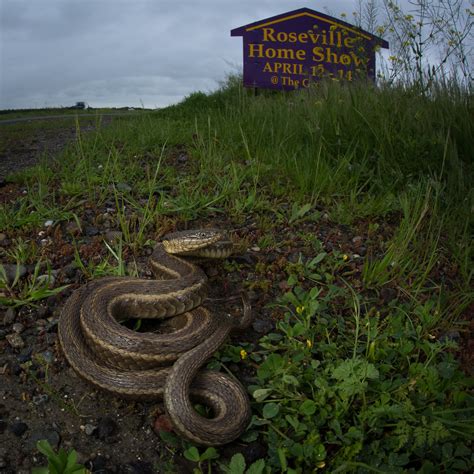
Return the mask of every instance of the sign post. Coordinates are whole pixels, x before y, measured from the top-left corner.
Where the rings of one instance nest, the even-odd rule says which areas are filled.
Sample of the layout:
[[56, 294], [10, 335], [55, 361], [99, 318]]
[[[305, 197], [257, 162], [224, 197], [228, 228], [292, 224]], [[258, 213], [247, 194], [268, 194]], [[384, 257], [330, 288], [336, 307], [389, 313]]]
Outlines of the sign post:
[[291, 90], [307, 87], [313, 82], [326, 78], [351, 81], [357, 78], [368, 78], [375, 80], [375, 53], [378, 48], [389, 48], [386, 41], [350, 24], [316, 11], [306, 8], [302, 8], [236, 28], [231, 31], [231, 36], [243, 36], [243, 78], [244, 86], [276, 89]]

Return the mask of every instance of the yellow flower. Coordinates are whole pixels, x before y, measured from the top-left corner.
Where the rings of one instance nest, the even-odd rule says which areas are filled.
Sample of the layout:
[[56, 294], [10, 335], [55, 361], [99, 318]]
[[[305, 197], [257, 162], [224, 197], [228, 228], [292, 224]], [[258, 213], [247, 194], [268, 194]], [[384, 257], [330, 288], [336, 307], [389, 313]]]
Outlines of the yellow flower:
[[322, 461], [316, 464], [317, 469], [318, 468], [321, 469], [325, 467], [326, 465], [324, 461]]
[[296, 307], [296, 310], [297, 314], [301, 315], [303, 312], [305, 308], [304, 306], [300, 306]]
[[240, 352], [240, 356], [242, 360], [246, 359], [248, 355], [247, 351], [245, 349], [241, 349]]
[[347, 261], [349, 258], [350, 257], [346, 254], [345, 253], [342, 257], [343, 261]]
[[307, 347], [311, 349], [313, 345], [313, 342], [311, 340], [307, 339], [306, 342]]

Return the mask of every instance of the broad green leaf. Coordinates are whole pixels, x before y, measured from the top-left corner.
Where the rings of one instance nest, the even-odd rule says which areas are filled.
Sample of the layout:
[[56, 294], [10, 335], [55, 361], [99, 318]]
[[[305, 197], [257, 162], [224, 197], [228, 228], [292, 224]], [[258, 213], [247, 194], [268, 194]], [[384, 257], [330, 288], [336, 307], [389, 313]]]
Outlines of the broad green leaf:
[[229, 464], [228, 469], [229, 474], [244, 474], [246, 465], [244, 457], [241, 453], [236, 453], [238, 454], [233, 455]]
[[43, 454], [48, 458], [56, 456], [56, 455], [52, 448], [50, 444], [47, 440], [39, 440], [36, 445], [39, 452]]
[[313, 415], [316, 411], [316, 403], [312, 400], [307, 399], [301, 404], [298, 411], [304, 415], [309, 416]]
[[251, 464], [251, 466], [246, 470], [246, 474], [262, 474], [264, 470], [265, 466], [265, 462], [264, 459], [260, 459]]
[[187, 459], [194, 462], [199, 462], [200, 460], [199, 452], [197, 448], [193, 446], [191, 446], [191, 447], [184, 451], [184, 453], [183, 453], [186, 459]]
[[204, 461], [212, 459], [215, 459], [219, 457], [219, 455], [217, 451], [214, 447], [210, 447], [206, 449], [206, 450], [200, 457], [200, 461]]
[[278, 404], [272, 402], [265, 405], [262, 412], [264, 418], [269, 419], [275, 417], [279, 412], [279, 408], [280, 408]]
[[253, 394], [254, 399], [258, 402], [262, 402], [263, 401], [271, 394], [272, 390], [273, 389], [258, 389], [254, 391]]

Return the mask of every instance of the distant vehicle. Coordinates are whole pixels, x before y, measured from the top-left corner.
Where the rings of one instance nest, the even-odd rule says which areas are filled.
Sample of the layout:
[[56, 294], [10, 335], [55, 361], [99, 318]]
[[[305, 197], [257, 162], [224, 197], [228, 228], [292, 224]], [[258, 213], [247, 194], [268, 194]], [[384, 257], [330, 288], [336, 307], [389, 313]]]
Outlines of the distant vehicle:
[[86, 102], [82, 101], [79, 101], [78, 103], [77, 101], [75, 105], [70, 107], [70, 109], [85, 110], [83, 109], [89, 108]]

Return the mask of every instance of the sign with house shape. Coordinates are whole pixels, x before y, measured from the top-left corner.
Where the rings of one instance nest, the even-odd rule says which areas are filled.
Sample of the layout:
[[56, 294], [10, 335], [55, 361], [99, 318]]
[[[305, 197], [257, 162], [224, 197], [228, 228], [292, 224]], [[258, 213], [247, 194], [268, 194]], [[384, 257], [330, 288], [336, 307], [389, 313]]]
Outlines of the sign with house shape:
[[307, 8], [303, 8], [275, 16], [233, 29], [230, 36], [243, 36], [243, 78], [244, 86], [251, 87], [291, 90], [309, 86], [312, 82], [325, 78], [352, 81], [359, 77], [375, 79], [375, 54], [378, 48], [389, 48], [386, 41], [350, 24], [327, 15]]

